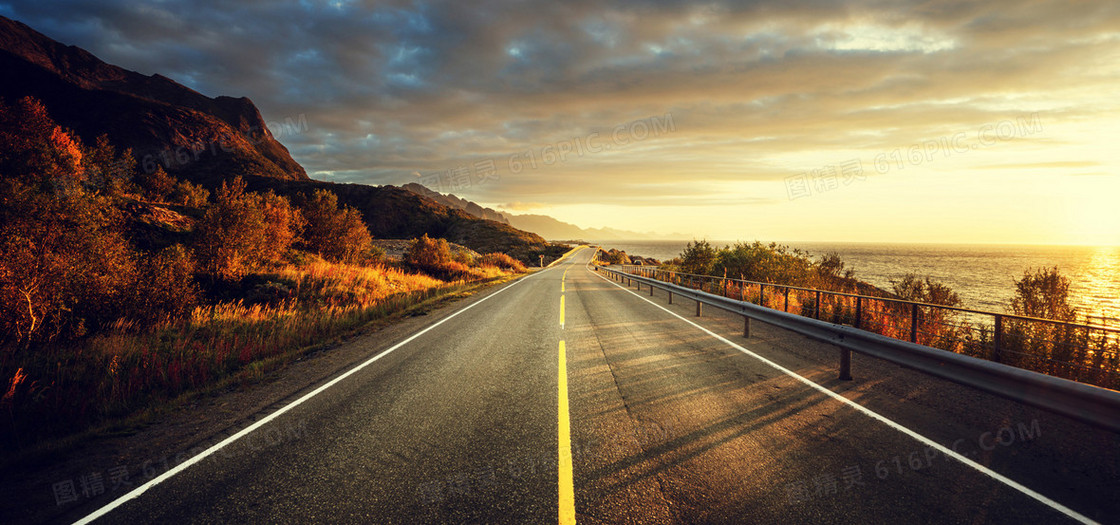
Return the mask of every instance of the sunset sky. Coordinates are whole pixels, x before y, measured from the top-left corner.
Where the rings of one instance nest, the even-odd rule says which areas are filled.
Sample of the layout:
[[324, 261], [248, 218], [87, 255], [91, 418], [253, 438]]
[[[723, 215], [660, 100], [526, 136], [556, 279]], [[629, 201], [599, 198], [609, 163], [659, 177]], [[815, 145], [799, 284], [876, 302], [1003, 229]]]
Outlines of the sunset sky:
[[393, 185], [416, 181], [508, 212], [545, 214], [585, 227], [609, 227], [731, 240], [965, 242], [1120, 244], [1120, 1], [879, 1], [670, 2], [413, 2], [169, 0], [151, 3], [104, 1], [0, 2], [0, 14], [23, 22], [57, 40], [85, 48], [104, 60], [147, 74], [162, 74], [209, 95], [248, 96], [313, 179]]

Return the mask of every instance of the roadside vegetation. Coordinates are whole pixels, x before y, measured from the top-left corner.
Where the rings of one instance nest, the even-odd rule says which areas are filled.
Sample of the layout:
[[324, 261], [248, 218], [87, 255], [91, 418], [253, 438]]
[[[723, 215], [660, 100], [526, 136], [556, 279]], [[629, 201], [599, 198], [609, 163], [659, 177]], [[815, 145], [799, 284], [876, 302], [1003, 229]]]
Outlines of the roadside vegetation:
[[[669, 278], [676, 283], [802, 315], [858, 327], [892, 337], [1040, 372], [1115, 389], [1120, 388], [1120, 332], [1059, 323], [1088, 323], [1088, 319], [1070, 305], [1069, 280], [1055, 268], [1028, 269], [1015, 282], [1016, 292], [1001, 320], [998, 346], [994, 318], [958, 311], [963, 306], [959, 295], [944, 283], [909, 273], [893, 283], [888, 291], [860, 281], [837, 253], [816, 257], [806, 252], [773, 243], [739, 243], [719, 249], [702, 240], [689, 243], [679, 256], [659, 267], [675, 273]], [[788, 288], [794, 287], [865, 296], [858, 304], [855, 297]], [[618, 256], [605, 255], [602, 262], [618, 264]], [[746, 284], [737, 281], [752, 281], [769, 285]]]
[[40, 103], [26, 98], [10, 106], [0, 101], [0, 412], [0, 440], [9, 454], [34, 444], [132, 416], [190, 392], [255, 381], [313, 347], [361, 327], [481, 283], [526, 271], [522, 263], [500, 252], [480, 255], [451, 250], [446, 240], [424, 237], [414, 240], [403, 260], [390, 259], [374, 244], [359, 210], [340, 204], [337, 195], [322, 189], [288, 198], [271, 192], [249, 192], [240, 177], [231, 177], [212, 191], [162, 172], [138, 173], [131, 151], [118, 151], [103, 138], [90, 146], [54, 123]]

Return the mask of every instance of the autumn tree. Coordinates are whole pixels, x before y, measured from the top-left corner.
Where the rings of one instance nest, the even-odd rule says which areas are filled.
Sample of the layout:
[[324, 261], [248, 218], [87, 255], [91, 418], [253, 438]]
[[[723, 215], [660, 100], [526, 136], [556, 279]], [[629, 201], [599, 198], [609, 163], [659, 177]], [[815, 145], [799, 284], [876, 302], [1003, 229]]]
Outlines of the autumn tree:
[[8, 343], [23, 344], [46, 342], [59, 337], [79, 336], [91, 329], [120, 315], [124, 302], [124, 291], [135, 279], [135, 252], [123, 236], [119, 215], [106, 197], [100, 196], [88, 182], [85, 159], [93, 157], [78, 138], [55, 124], [41, 104], [26, 97], [12, 108], [0, 101], [0, 324], [2, 336]]
[[336, 193], [317, 188], [311, 195], [304, 195], [299, 201], [299, 209], [306, 221], [306, 225], [301, 246], [305, 249], [332, 261], [349, 263], [362, 260], [370, 251], [372, 238], [359, 211], [351, 206], [339, 205]]
[[438, 271], [452, 261], [452, 256], [449, 244], [445, 239], [431, 238], [426, 234], [421, 237], [413, 240], [403, 258], [405, 263], [415, 268], [426, 271]]
[[246, 185], [243, 179], [237, 177], [231, 181], [224, 182], [216, 193], [214, 202], [207, 210], [195, 231], [195, 245], [198, 262], [203, 270], [223, 279], [235, 279], [264, 264], [275, 262], [283, 255], [298, 237], [303, 225], [303, 219], [286, 198], [270, 193], [264, 195], [246, 192]]

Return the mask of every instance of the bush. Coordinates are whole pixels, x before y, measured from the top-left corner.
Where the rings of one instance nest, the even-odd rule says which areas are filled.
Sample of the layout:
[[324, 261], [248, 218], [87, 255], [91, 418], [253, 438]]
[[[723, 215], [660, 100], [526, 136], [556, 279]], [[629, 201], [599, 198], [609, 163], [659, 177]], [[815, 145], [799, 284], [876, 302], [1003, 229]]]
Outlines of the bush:
[[[766, 245], [756, 241], [750, 244], [739, 243], [718, 251], [711, 273], [749, 280], [805, 286], [815, 285], [811, 278], [816, 274], [813, 263], [806, 253], [773, 243]], [[687, 254], [682, 254], [682, 259], [688, 261]], [[698, 251], [703, 252], [702, 246]]]
[[959, 307], [962, 303], [958, 295], [949, 286], [927, 277], [923, 280], [914, 274], [906, 274], [900, 281], [891, 281], [893, 293], [903, 300], [954, 307]]
[[680, 267], [682, 272], [687, 273], [704, 275], [711, 272], [717, 256], [716, 250], [705, 240], [689, 242], [680, 257], [681, 261]]
[[148, 326], [164, 321], [185, 316], [199, 303], [200, 292], [193, 280], [195, 264], [188, 251], [182, 245], [173, 245], [141, 259], [138, 265], [138, 278], [134, 290], [132, 310], [134, 318]]
[[337, 194], [319, 188], [312, 195], [304, 195], [299, 202], [299, 208], [306, 222], [306, 227], [301, 246], [308, 251], [317, 253], [326, 259], [337, 262], [357, 262], [369, 254], [372, 238], [359, 211], [349, 206], [339, 206]]
[[304, 221], [286, 198], [270, 193], [263, 195], [245, 192], [245, 182], [238, 177], [228, 183], [224, 182], [216, 194], [214, 204], [209, 207], [195, 231], [195, 248], [201, 269], [225, 280], [235, 279], [264, 264], [277, 262], [298, 237]]
[[490, 266], [517, 272], [523, 272], [527, 271], [525, 265], [519, 261], [508, 255], [503, 253], [494, 252], [483, 255], [478, 261], [480, 266]]
[[156, 202], [167, 202], [175, 190], [179, 181], [174, 177], [166, 173], [162, 167], [157, 167], [153, 172], [144, 174], [138, 177], [138, 183], [146, 198]]
[[438, 270], [442, 268], [452, 261], [449, 243], [444, 239], [432, 239], [425, 233], [422, 237], [413, 240], [408, 250], [404, 256], [404, 262], [413, 268], [425, 271]]
[[1023, 277], [1015, 282], [1016, 294], [1011, 301], [1011, 309], [1017, 315], [1057, 320], [1067, 322], [1075, 322], [1078, 316], [1077, 312], [1069, 303], [1069, 293], [1070, 281], [1060, 273], [1057, 267], [1041, 268], [1033, 272], [1029, 269], [1025, 271]]
[[210, 192], [203, 187], [184, 180], [179, 180], [176, 184], [171, 194], [170, 198], [171, 202], [184, 206], [198, 208], [206, 206], [210, 197]]
[[39, 102], [26, 97], [13, 109], [0, 102], [0, 328], [0, 342], [19, 345], [43, 343], [59, 338], [77, 337], [120, 316], [128, 290], [135, 281], [135, 252], [123, 236], [121, 221], [110, 192], [102, 192], [106, 179], [116, 176], [109, 165], [119, 159], [104, 140], [94, 149], [86, 148], [76, 136], [56, 125]]

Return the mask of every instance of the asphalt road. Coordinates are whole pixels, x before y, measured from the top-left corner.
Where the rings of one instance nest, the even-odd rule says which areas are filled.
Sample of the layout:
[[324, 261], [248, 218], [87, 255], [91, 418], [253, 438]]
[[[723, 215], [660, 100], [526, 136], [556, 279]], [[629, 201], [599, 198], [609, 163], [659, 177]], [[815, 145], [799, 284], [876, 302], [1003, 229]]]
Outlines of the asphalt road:
[[[191, 465], [183, 462], [136, 496], [96, 515], [98, 523], [553, 523], [572, 513], [579, 523], [1071, 523], [1079, 518], [1120, 523], [1120, 437], [1064, 418], [854, 355], [852, 382], [835, 381], [835, 349], [757, 324], [750, 339], [742, 339], [741, 319], [708, 312], [696, 319], [693, 303], [667, 305], [666, 297], [619, 286], [584, 267], [592, 250], [582, 250], [560, 264], [466, 300], [459, 308], [434, 317], [426, 329], [392, 345], [363, 367], [297, 399]], [[936, 443], [975, 462], [972, 467], [929, 445]]]

